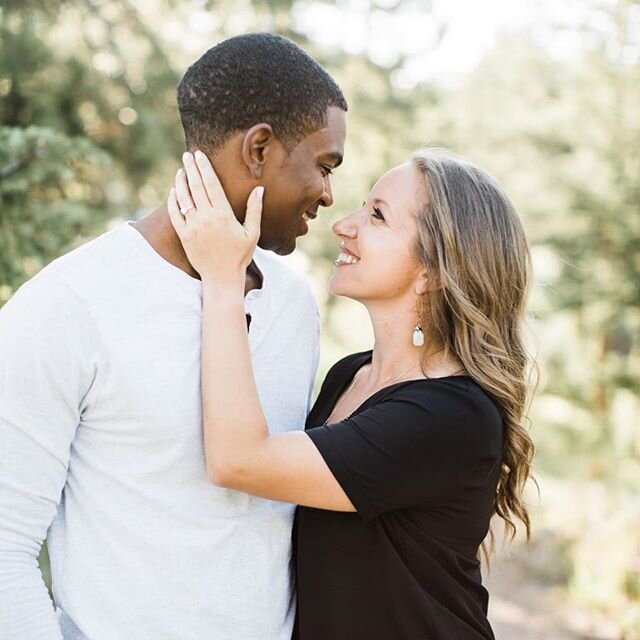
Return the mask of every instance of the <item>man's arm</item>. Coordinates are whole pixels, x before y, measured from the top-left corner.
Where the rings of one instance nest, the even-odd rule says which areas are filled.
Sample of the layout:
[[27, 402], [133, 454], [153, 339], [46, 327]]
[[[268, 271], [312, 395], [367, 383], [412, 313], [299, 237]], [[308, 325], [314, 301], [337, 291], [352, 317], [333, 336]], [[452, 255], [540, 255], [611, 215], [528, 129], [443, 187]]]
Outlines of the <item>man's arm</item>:
[[56, 640], [62, 637], [50, 599], [39, 570], [37, 558], [48, 528], [54, 517], [66, 479], [71, 443], [80, 422], [83, 402], [95, 376], [97, 357], [97, 340], [83, 305], [67, 288], [46, 278], [37, 278], [21, 289], [0, 311], [0, 627], [2, 638], [14, 640]]

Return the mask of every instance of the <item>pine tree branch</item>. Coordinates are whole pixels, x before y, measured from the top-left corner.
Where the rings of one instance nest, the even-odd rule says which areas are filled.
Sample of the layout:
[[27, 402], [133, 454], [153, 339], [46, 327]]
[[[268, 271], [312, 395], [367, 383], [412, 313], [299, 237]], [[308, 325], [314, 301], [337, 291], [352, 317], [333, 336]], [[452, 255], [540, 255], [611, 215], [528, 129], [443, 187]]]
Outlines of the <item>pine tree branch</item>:
[[38, 153], [35, 148], [28, 153], [5, 166], [0, 169], [0, 182], [6, 179], [29, 165], [37, 157]]

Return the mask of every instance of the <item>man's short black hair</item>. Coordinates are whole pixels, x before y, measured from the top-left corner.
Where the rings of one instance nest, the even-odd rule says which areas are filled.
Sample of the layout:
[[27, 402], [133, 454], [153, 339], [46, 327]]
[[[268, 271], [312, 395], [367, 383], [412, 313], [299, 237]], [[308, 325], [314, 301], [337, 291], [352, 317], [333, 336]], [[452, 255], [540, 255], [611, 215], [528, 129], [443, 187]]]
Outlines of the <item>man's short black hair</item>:
[[348, 107], [341, 89], [321, 65], [293, 42], [283, 37], [266, 33], [255, 33], [230, 38], [210, 49], [188, 68], [178, 87], [178, 106], [188, 149], [200, 148], [210, 152], [218, 149], [236, 132], [245, 130], [258, 123], [265, 122], [271, 126], [275, 135], [289, 152], [306, 136], [326, 126], [328, 106], [335, 106], [346, 111]]

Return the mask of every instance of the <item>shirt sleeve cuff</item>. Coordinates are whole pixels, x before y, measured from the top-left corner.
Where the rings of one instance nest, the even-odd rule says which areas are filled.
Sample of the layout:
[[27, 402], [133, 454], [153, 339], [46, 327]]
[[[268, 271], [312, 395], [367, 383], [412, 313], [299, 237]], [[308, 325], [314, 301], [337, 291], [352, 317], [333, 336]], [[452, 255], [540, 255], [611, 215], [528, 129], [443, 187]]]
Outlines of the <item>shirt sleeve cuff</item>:
[[354, 506], [357, 512], [364, 522], [368, 522], [378, 515], [366, 499], [365, 495], [345, 460], [340, 452], [339, 444], [335, 442], [336, 438], [330, 427], [326, 425], [305, 430], [305, 432], [310, 438], [320, 453], [332, 473]]

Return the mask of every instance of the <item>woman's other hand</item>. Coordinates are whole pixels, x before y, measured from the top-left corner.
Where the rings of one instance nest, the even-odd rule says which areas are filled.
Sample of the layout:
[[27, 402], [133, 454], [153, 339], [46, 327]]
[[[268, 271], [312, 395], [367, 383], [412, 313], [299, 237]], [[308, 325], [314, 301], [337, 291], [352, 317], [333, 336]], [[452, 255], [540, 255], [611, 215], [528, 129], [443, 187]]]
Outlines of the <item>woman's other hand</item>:
[[252, 259], [259, 238], [264, 186], [258, 186], [251, 191], [248, 199], [244, 224], [240, 223], [235, 216], [218, 177], [206, 155], [199, 150], [195, 154], [187, 153], [183, 155], [184, 169], [179, 170], [176, 176], [175, 186], [170, 192], [167, 203], [170, 219], [191, 264], [203, 280], [208, 279], [221, 283], [227, 279], [236, 280], [240, 272], [243, 276]]

